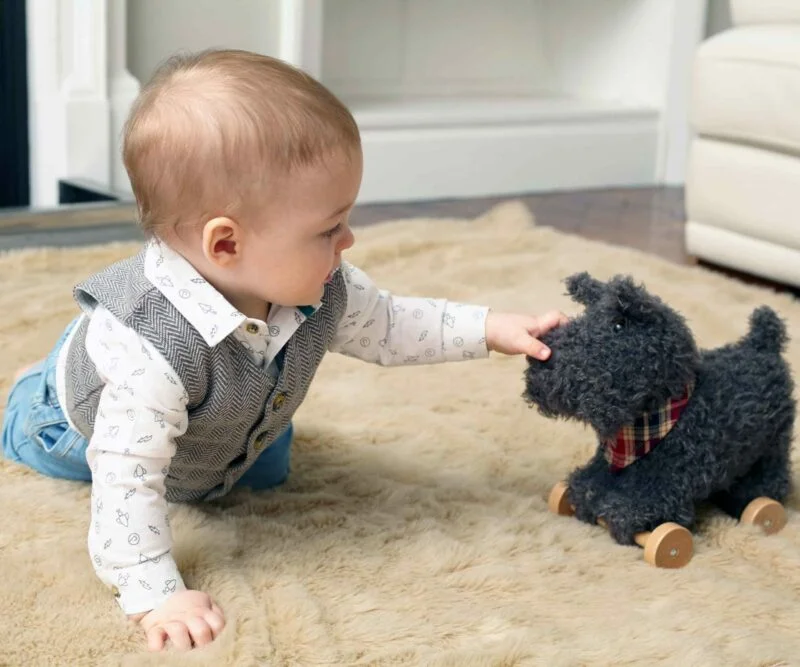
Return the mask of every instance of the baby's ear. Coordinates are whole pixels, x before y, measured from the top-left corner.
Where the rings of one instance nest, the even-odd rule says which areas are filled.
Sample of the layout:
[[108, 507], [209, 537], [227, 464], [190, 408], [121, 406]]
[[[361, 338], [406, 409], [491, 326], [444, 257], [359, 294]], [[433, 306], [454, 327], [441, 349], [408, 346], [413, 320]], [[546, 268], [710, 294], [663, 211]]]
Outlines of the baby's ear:
[[591, 277], [588, 272], [581, 272], [568, 277], [565, 282], [567, 287], [568, 294], [577, 302], [587, 306], [597, 302], [602, 295], [605, 289], [605, 285], [599, 281]]

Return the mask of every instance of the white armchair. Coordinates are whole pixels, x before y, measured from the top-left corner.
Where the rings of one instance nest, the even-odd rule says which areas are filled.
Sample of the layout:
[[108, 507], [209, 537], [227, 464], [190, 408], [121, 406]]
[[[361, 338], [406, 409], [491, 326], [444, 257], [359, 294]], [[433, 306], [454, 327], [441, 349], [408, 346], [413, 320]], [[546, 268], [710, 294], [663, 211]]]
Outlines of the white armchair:
[[709, 38], [699, 47], [694, 64], [690, 122], [693, 132], [686, 183], [686, 249], [691, 256], [783, 283], [800, 286], [800, 0], [730, 0], [733, 28]]

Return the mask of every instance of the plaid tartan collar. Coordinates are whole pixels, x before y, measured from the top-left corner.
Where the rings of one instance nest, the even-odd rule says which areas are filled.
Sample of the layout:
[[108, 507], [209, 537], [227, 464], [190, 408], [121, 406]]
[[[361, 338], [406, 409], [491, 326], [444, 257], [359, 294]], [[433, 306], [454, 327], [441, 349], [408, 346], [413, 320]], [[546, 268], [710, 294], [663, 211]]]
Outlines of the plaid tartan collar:
[[606, 459], [612, 472], [621, 470], [652, 451], [660, 441], [664, 439], [680, 417], [687, 405], [694, 389], [694, 385], [690, 382], [679, 396], [669, 398], [664, 404], [651, 411], [643, 413], [630, 425], [623, 426], [614, 438], [609, 439], [604, 442]]

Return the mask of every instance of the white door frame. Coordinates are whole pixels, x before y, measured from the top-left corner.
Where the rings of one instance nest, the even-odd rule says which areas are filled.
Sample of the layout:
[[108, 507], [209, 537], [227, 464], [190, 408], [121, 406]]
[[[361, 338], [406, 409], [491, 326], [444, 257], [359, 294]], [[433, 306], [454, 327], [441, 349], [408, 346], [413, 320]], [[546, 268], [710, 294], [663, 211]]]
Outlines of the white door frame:
[[106, 188], [124, 191], [129, 189], [119, 153], [121, 130], [131, 104], [139, 90], [139, 82], [128, 72], [126, 64], [126, 0], [26, 0], [27, 34], [31, 207], [48, 208], [58, 205], [58, 181], [66, 177], [91, 180]]

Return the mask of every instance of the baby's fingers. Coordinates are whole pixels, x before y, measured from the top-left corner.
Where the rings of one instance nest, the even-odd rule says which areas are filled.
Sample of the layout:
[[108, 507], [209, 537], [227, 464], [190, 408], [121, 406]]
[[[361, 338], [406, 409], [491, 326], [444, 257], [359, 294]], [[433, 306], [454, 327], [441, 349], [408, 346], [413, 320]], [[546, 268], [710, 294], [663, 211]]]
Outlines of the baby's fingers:
[[211, 605], [211, 611], [222, 619], [222, 620], [224, 624], [225, 619], [224, 618], [224, 614], [220, 607], [214, 602], [212, 600]]
[[567, 316], [563, 313], [559, 311], [549, 311], [538, 318], [539, 329], [538, 334], [541, 335], [557, 327], [567, 324], [568, 320]]
[[520, 346], [520, 350], [524, 353], [539, 360], [544, 361], [550, 356], [551, 352], [547, 346], [536, 338], [527, 338], [524, 342], [524, 346]]
[[173, 621], [166, 624], [164, 628], [173, 645], [178, 649], [182, 651], [187, 651], [192, 649], [192, 640], [186, 624], [181, 621]]
[[214, 634], [211, 627], [204, 617], [192, 616], [185, 621], [189, 635], [195, 646], [203, 646], [212, 642], [214, 638]]
[[163, 627], [157, 625], [152, 627], [146, 631], [147, 644], [150, 651], [159, 651], [163, 649], [167, 638], [167, 634]]
[[225, 620], [218, 607], [215, 612], [212, 607], [212, 611], [206, 611], [203, 617], [210, 627], [213, 634], [213, 638], [217, 637], [225, 626]]

